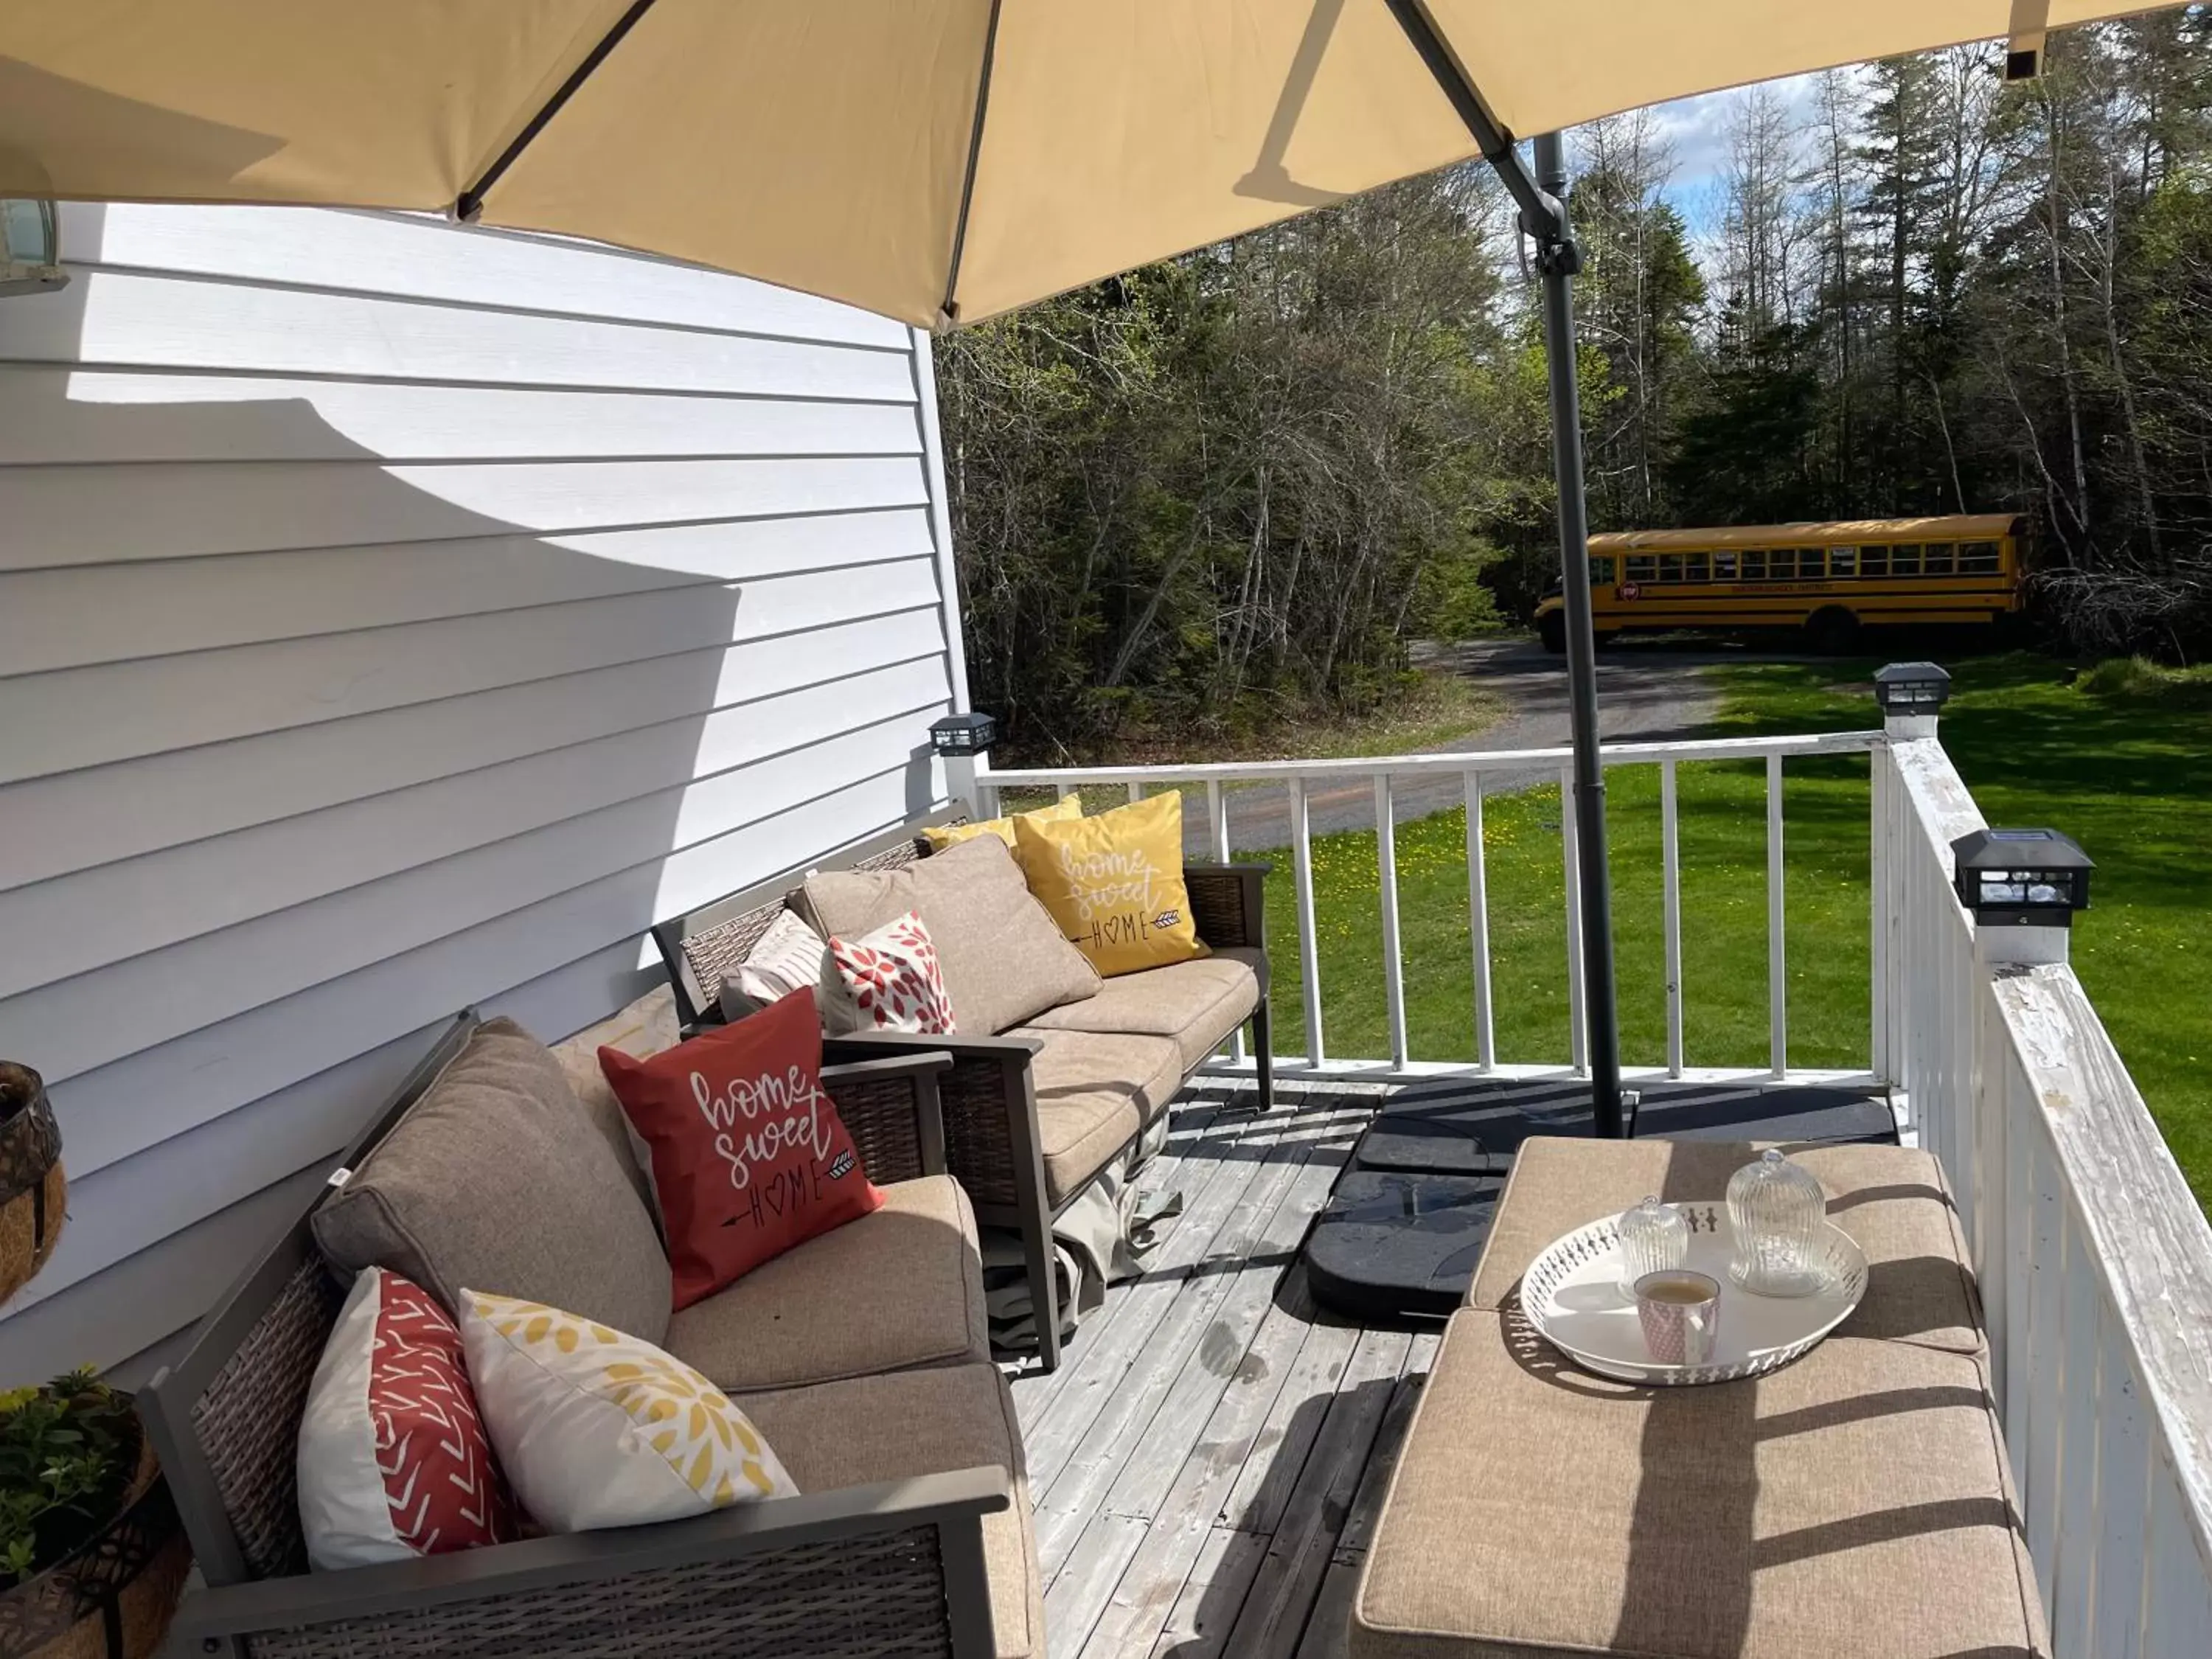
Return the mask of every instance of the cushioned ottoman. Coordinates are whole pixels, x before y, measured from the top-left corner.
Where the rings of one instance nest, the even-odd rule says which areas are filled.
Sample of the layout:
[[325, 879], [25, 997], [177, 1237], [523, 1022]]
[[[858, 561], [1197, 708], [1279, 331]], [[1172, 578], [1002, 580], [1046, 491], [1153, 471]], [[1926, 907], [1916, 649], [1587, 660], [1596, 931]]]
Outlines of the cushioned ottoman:
[[1948, 1194], [1932, 1157], [1910, 1149], [1858, 1145], [1792, 1150], [1829, 1191], [1831, 1219], [1860, 1243], [1871, 1264], [1867, 1297], [1839, 1332], [1796, 1363], [1747, 1382], [1677, 1389], [1636, 1389], [1573, 1370], [1526, 1325], [1513, 1296], [1529, 1261], [1559, 1235], [1655, 1193], [1668, 1200], [1714, 1199], [1759, 1148], [1748, 1143], [1565, 1140], [1531, 1139], [1520, 1153], [1465, 1309], [1453, 1316], [1397, 1464], [1353, 1602], [1347, 1650], [1353, 1659], [1520, 1659], [1565, 1653], [1622, 1653], [1650, 1659], [2012, 1659], [2049, 1652], [1989, 1385], [1978, 1304]]

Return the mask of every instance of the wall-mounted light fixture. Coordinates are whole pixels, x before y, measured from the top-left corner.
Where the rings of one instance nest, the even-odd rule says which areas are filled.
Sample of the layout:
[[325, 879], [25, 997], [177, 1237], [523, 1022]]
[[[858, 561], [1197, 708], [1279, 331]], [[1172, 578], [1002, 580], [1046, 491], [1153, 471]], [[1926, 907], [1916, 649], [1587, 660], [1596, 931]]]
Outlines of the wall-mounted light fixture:
[[53, 204], [40, 199], [0, 199], [0, 296], [49, 292], [64, 287], [70, 278], [60, 264], [58, 226]]

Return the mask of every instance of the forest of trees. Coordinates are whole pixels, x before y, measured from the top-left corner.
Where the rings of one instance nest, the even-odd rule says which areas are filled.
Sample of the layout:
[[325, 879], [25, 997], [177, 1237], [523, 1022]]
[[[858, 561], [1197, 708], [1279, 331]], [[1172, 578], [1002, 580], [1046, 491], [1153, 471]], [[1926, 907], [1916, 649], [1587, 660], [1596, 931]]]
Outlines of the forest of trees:
[[[1587, 256], [1577, 297], [1593, 528], [2015, 509], [2036, 517], [2042, 611], [2080, 649], [2146, 648], [2195, 658], [2212, 643], [2212, 9], [2191, 7], [2054, 35], [2045, 76], [2002, 85], [1998, 45], [1967, 46], [1819, 76], [1809, 100], [1759, 87], [1732, 95], [1725, 166], [1699, 234], [1678, 204], [1676, 161], [1651, 111], [1597, 122], [1572, 134], [1571, 215]], [[938, 373], [974, 692], [1025, 754], [1083, 754], [1134, 735], [1248, 728], [1319, 707], [1360, 711], [1398, 684], [1409, 641], [1520, 618], [1557, 569], [1540, 335], [1510, 211], [1482, 168], [1419, 179], [1025, 310], [941, 342]]]

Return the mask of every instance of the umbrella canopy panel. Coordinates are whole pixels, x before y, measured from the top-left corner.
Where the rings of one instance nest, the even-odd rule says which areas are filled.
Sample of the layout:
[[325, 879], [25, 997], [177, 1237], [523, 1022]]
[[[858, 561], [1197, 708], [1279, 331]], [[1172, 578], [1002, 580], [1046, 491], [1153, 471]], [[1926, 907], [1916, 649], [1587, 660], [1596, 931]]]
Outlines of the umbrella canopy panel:
[[[1474, 143], [1382, 0], [18, 0], [0, 15], [0, 196], [319, 204], [443, 210], [480, 191], [483, 222], [592, 238], [741, 272], [926, 325], [976, 319], [1475, 154]], [[1869, 0], [1837, 7], [1743, 0], [1427, 0], [1431, 21], [1501, 126], [1521, 134], [1563, 127], [1632, 106], [1833, 64], [2152, 9], [2090, 0]]]

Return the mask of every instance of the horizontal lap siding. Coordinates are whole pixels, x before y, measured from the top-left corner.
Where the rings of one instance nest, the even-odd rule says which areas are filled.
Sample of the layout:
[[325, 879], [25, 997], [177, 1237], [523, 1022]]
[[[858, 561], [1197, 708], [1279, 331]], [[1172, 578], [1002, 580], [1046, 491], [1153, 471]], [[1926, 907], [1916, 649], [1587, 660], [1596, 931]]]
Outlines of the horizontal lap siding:
[[73, 1177], [69, 1230], [47, 1270], [0, 1317], [0, 1383], [167, 1352], [459, 1006], [475, 1003], [556, 1037], [606, 1014], [647, 984], [639, 937], [651, 922], [897, 822], [941, 798], [925, 730], [954, 694], [912, 336], [896, 324], [732, 277], [624, 255], [374, 214], [120, 206], [64, 211], [70, 289], [0, 305], [0, 1053], [48, 1076]]

